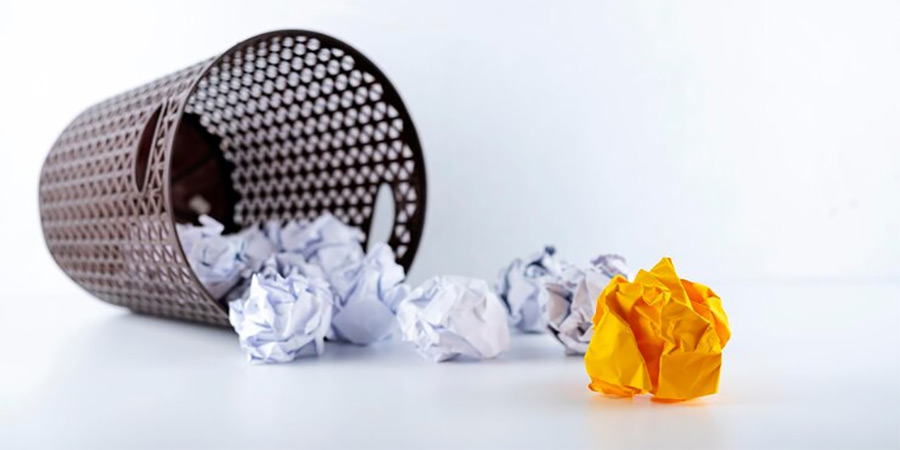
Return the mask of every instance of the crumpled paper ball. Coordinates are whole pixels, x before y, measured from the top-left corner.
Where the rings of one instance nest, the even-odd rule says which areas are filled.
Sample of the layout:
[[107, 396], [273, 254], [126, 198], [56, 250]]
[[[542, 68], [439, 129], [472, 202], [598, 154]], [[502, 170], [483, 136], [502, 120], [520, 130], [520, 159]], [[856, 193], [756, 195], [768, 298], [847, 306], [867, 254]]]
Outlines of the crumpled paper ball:
[[203, 215], [199, 218], [200, 226], [176, 224], [176, 229], [188, 262], [199, 280], [215, 298], [222, 298], [233, 288], [253, 272], [259, 270], [263, 262], [274, 250], [274, 246], [262, 231], [255, 227], [251, 227], [230, 235], [222, 235], [224, 226], [211, 217]]
[[306, 355], [320, 355], [324, 349], [324, 339], [330, 328], [333, 304], [332, 294], [327, 283], [320, 278], [306, 276], [297, 265], [280, 265], [273, 256], [265, 264], [261, 271], [251, 276], [249, 287], [236, 299], [229, 302], [229, 321], [239, 336], [240, 345], [248, 354], [251, 362], [272, 363], [287, 362]]
[[548, 320], [548, 306], [549, 296], [543, 285], [548, 281], [557, 279], [561, 275], [563, 264], [555, 255], [556, 251], [553, 246], [546, 246], [543, 250], [523, 259], [518, 257], [499, 273], [495, 288], [499, 297], [506, 306], [511, 324], [522, 331], [536, 333], [546, 332]]
[[685, 400], [717, 392], [721, 363], [721, 354], [730, 337], [728, 321], [719, 297], [707, 286], [679, 278], [670, 259], [664, 258], [649, 272], [641, 270], [631, 283], [621, 276], [616, 276], [600, 294], [593, 320], [594, 332], [585, 357], [585, 365], [591, 380], [589, 389], [619, 396], [631, 396], [642, 393], [650, 393], [659, 400]]
[[400, 301], [407, 297], [410, 291], [409, 287], [402, 283], [405, 278], [405, 272], [402, 266], [396, 263], [393, 251], [386, 244], [378, 243], [360, 261], [347, 264], [334, 270], [327, 275], [335, 298], [335, 306], [332, 324], [333, 334], [328, 338], [363, 345], [367, 345], [389, 337], [397, 326], [395, 311]]
[[623, 257], [616, 255], [601, 255], [591, 261], [592, 266], [584, 270], [565, 264], [559, 276], [545, 283], [545, 288], [548, 295], [548, 328], [552, 334], [565, 348], [567, 354], [585, 354], [593, 332], [593, 318], [597, 299], [604, 288], [614, 276], [621, 275], [628, 278], [630, 272]]
[[361, 231], [345, 224], [326, 211], [311, 222], [292, 221], [281, 227], [276, 223], [267, 224], [267, 233], [280, 251], [302, 255], [305, 261], [318, 265], [325, 274], [329, 273], [343, 266], [361, 261], [366, 254], [362, 246], [365, 236]]
[[432, 361], [439, 362], [462, 356], [478, 359], [492, 358], [509, 349], [510, 335], [507, 314], [503, 304], [484, 280], [453, 276], [437, 276], [428, 280], [411, 292], [408, 298], [400, 303], [397, 312], [403, 339], [414, 344], [420, 354]]

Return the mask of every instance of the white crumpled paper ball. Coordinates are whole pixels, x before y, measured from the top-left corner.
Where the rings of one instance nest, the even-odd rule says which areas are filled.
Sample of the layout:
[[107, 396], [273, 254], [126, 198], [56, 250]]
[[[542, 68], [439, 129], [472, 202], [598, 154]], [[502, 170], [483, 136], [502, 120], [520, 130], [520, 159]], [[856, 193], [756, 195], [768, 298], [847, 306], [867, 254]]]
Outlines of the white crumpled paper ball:
[[623, 257], [616, 255], [601, 255], [591, 261], [593, 265], [584, 271], [572, 266], [566, 266], [559, 277], [546, 283], [546, 290], [549, 296], [548, 311], [548, 329], [564, 346], [568, 354], [585, 354], [594, 330], [592, 321], [598, 297], [612, 278], [619, 274], [629, 279], [630, 273]]
[[247, 228], [238, 233], [223, 236], [224, 226], [213, 218], [204, 215], [199, 218], [200, 226], [177, 224], [176, 228], [183, 250], [190, 265], [199, 280], [215, 298], [221, 298], [244, 279], [260, 268], [263, 262], [275, 249], [270, 240], [256, 227]]
[[405, 278], [405, 272], [402, 266], [396, 263], [393, 251], [385, 244], [376, 244], [360, 261], [345, 265], [332, 271], [328, 276], [335, 299], [335, 306], [332, 327], [333, 334], [328, 338], [363, 345], [367, 345], [389, 337], [396, 328], [395, 310], [400, 301], [407, 297], [410, 290], [408, 286], [402, 283]]
[[504, 303], [509, 314], [510, 323], [515, 327], [525, 332], [540, 333], [547, 332], [548, 294], [544, 287], [545, 282], [556, 279], [562, 272], [564, 263], [555, 256], [555, 249], [551, 246], [547, 246], [541, 251], [533, 254], [526, 258], [516, 258], [505, 268], [499, 273], [495, 288], [499, 297]]
[[414, 344], [421, 355], [435, 362], [444, 361], [460, 356], [482, 359], [492, 358], [509, 349], [510, 337], [506, 308], [484, 280], [452, 276], [438, 276], [425, 281], [421, 286], [412, 291], [407, 299], [400, 303], [397, 312], [403, 339]]
[[311, 222], [291, 221], [283, 227], [273, 227], [269, 225], [269, 237], [278, 247], [280, 252], [290, 253], [302, 255], [307, 262], [318, 265], [327, 274], [339, 268], [362, 260], [365, 254], [362, 244], [365, 238], [364, 234], [359, 230], [345, 224], [329, 213], [324, 213]]
[[296, 266], [282, 266], [280, 272], [278, 261], [273, 257], [266, 262], [261, 272], [252, 275], [249, 286], [240, 297], [229, 302], [229, 321], [239, 336], [240, 345], [248, 354], [251, 362], [274, 363], [288, 362], [301, 356], [322, 354], [324, 347], [324, 339], [330, 328], [333, 304], [332, 295], [328, 285], [320, 278], [307, 276]]

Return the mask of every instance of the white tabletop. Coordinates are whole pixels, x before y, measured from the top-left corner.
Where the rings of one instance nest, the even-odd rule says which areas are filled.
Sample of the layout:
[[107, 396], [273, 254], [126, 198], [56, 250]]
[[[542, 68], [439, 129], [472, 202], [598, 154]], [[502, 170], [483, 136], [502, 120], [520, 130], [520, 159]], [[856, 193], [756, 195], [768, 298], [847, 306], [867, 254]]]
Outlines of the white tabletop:
[[657, 404], [644, 397], [631, 400], [611, 398], [589, 392], [581, 358], [564, 356], [561, 347], [548, 335], [514, 335], [512, 350], [494, 361], [430, 363], [401, 342], [387, 342], [370, 348], [328, 344], [325, 356], [278, 366], [248, 365], [231, 331], [135, 315], [94, 300], [73, 286], [63, 295], [21, 294], [8, 299], [0, 323], [4, 354], [0, 372], [0, 448], [308, 447], [313, 448], [641, 448], [786, 447], [879, 448], [900, 446], [900, 370], [897, 329], [900, 318], [900, 285], [787, 284], [716, 285], [726, 304], [734, 335], [726, 350], [719, 394], [680, 404]]

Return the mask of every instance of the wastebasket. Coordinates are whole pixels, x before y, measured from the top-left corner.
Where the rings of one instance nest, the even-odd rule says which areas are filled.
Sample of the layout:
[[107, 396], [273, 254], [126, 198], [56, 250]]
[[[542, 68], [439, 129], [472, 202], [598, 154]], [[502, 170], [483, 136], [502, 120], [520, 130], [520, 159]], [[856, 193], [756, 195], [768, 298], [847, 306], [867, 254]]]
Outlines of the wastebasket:
[[211, 296], [192, 272], [176, 235], [174, 223], [194, 222], [201, 213], [214, 217], [232, 231], [269, 220], [312, 219], [327, 211], [368, 236], [378, 189], [386, 185], [394, 198], [394, 216], [389, 242], [400, 264], [408, 269], [414, 259], [423, 228], [426, 199], [426, 179], [422, 151], [413, 123], [396, 90], [378, 68], [357, 50], [332, 37], [310, 31], [290, 30], [265, 33], [240, 43], [220, 55], [101, 102], [81, 113], [62, 133], [45, 159], [40, 178], [39, 196], [41, 220], [46, 244], [56, 262], [74, 281], [100, 299], [142, 313], [227, 326], [227, 306]]

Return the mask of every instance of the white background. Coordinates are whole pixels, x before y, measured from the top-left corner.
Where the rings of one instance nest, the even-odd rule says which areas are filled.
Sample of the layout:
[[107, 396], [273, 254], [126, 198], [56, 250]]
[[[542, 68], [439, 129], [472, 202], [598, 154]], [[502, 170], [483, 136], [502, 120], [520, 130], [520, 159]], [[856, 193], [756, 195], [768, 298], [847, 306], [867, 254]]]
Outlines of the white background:
[[[39, 446], [249, 446], [261, 419], [270, 417], [282, 433], [294, 425], [277, 414], [284, 406], [272, 385], [257, 399], [248, 385], [303, 379], [303, 368], [312, 367], [318, 389], [298, 387], [285, 396], [325, 414], [295, 411], [308, 424], [344, 420], [337, 409], [358, 407], [356, 414], [406, 418], [410, 413], [373, 406], [380, 401], [416, 409], [415, 400], [432, 399], [414, 433], [383, 417], [376, 441], [346, 441], [353, 431], [313, 434], [306, 444], [333, 447], [385, 445], [549, 446], [556, 442], [546, 434], [565, 433], [567, 446], [900, 446], [900, 369], [896, 326], [900, 318], [900, 6], [895, 2], [700, 1], [682, 2], [295, 2], [274, 2], [0, 2], [0, 278], [4, 291], [0, 300], [0, 447]], [[651, 403], [599, 403], [583, 389], [585, 378], [578, 362], [559, 358], [553, 343], [528, 339], [503, 364], [430, 366], [402, 349], [338, 349], [322, 365], [248, 370], [228, 333], [135, 317], [90, 299], [54, 266], [42, 242], [37, 201], [38, 174], [44, 156], [67, 123], [92, 103], [214, 55], [252, 35], [282, 27], [312, 29], [336, 36], [367, 54], [391, 78], [412, 114], [425, 150], [429, 188], [425, 235], [410, 277], [415, 283], [437, 273], [490, 277], [511, 258], [552, 242], [566, 258], [581, 263], [600, 251], [625, 254], [635, 267], [648, 267], [664, 254], [674, 257], [679, 272], [717, 288], [735, 325], [735, 339], [727, 350], [722, 392], [693, 409], [663, 409]], [[502, 436], [481, 425], [481, 441], [467, 441], [456, 428], [432, 434], [428, 427], [449, 420], [482, 423], [487, 413], [514, 432]], [[348, 369], [415, 386], [401, 397], [358, 395], [379, 389], [382, 379], [357, 379]], [[171, 388], [171, 396], [128, 397], [126, 387], [143, 383]], [[459, 402], [443, 408], [439, 398], [485, 403], [475, 414]], [[271, 445], [303, 445], [288, 434], [272, 432]], [[692, 432], [667, 441], [655, 428]], [[523, 403], [514, 402], [519, 387], [528, 392]], [[607, 424], [599, 437], [591, 431], [598, 421]], [[531, 411], [549, 411], [554, 420]]]

